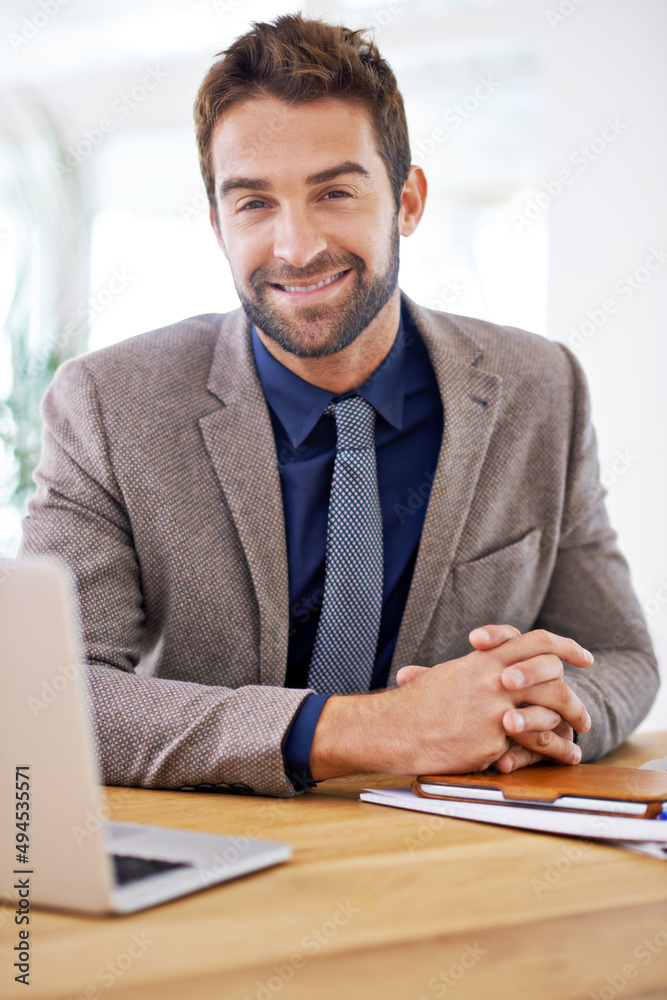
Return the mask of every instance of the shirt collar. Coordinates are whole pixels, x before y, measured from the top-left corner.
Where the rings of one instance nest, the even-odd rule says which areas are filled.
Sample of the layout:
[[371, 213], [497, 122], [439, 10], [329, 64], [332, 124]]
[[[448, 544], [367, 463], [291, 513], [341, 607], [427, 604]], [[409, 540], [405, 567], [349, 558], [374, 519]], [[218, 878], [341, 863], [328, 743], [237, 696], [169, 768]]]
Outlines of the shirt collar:
[[401, 314], [396, 337], [388, 354], [376, 369], [362, 385], [338, 396], [306, 381], [288, 369], [269, 352], [261, 341], [253, 323], [252, 328], [252, 347], [258, 374], [266, 400], [282, 424], [293, 446], [298, 447], [313, 429], [330, 402], [353, 395], [359, 395], [366, 399], [388, 423], [400, 430], [403, 425], [403, 412], [406, 382], [406, 356], [403, 318]]

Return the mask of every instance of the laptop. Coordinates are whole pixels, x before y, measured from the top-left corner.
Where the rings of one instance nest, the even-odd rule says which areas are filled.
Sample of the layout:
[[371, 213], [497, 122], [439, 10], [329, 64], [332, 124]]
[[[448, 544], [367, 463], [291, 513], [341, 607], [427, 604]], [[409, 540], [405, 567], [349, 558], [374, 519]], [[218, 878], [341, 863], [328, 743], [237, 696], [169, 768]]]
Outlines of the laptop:
[[[38, 559], [0, 562], [0, 902], [40, 906], [97, 914], [123, 914], [137, 911], [288, 860], [293, 849], [287, 844], [105, 820], [106, 807], [99, 797], [95, 741], [90, 719], [73, 584], [65, 569], [56, 562]], [[225, 800], [220, 798], [220, 814], [224, 816]]]

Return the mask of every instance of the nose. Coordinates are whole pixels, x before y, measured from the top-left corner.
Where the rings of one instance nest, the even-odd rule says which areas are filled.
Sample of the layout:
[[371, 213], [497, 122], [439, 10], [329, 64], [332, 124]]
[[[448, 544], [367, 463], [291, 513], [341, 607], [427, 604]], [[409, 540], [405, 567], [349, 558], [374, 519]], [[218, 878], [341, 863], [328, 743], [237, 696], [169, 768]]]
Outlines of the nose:
[[306, 207], [284, 207], [275, 222], [273, 255], [296, 268], [303, 268], [320, 253], [327, 248], [327, 240]]

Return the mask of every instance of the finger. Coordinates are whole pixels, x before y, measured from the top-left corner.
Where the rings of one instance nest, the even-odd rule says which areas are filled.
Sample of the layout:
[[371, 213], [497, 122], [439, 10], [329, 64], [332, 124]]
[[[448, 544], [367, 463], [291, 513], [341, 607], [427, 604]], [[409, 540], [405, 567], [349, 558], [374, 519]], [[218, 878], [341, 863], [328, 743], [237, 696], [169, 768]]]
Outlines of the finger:
[[559, 713], [539, 705], [531, 705], [522, 708], [506, 711], [502, 718], [502, 724], [508, 734], [513, 735], [532, 731], [553, 730], [562, 720]]
[[396, 677], [398, 686], [403, 686], [430, 668], [414, 665], [408, 665], [399, 669]]
[[590, 666], [594, 659], [593, 655], [573, 640], [542, 629], [538, 629], [518, 636], [503, 643], [498, 650], [497, 655], [505, 666], [510, 666], [530, 658], [544, 654], [552, 654], [578, 667], [584, 668]]
[[470, 642], [473, 647], [479, 650], [491, 649], [521, 634], [519, 630], [513, 626], [506, 624], [502, 625], [490, 625], [475, 629], [470, 632], [468, 637]]
[[543, 654], [524, 661], [517, 665], [505, 668], [500, 675], [501, 682], [506, 690], [520, 690], [546, 681], [555, 680], [563, 677], [563, 662], [559, 657], [548, 654]]
[[[562, 764], [571, 765], [579, 763], [581, 759], [581, 749], [570, 739], [563, 738], [551, 730], [539, 732], [529, 732], [513, 736], [513, 740], [523, 749], [510, 749], [502, 756], [506, 759], [503, 763], [503, 773], [527, 765], [523, 761], [526, 757], [522, 750], [528, 751], [531, 758], [531, 763], [541, 756]], [[500, 763], [504, 758], [500, 758], [495, 764], [500, 770]]]
[[519, 744], [513, 743], [509, 749], [496, 761], [494, 766], [499, 773], [507, 773], [528, 766], [546, 758], [542, 754], [527, 749]]
[[[543, 754], [530, 750], [513, 740], [507, 750], [500, 756], [494, 765], [502, 774], [546, 759]], [[573, 730], [566, 722], [561, 721], [553, 730], [556, 735], [568, 740], [573, 741]]]
[[552, 681], [544, 682], [522, 690], [514, 696], [521, 699], [521, 704], [538, 705], [551, 709], [559, 714], [573, 729], [582, 734], [588, 732], [591, 727], [591, 718], [583, 702], [563, 678]]

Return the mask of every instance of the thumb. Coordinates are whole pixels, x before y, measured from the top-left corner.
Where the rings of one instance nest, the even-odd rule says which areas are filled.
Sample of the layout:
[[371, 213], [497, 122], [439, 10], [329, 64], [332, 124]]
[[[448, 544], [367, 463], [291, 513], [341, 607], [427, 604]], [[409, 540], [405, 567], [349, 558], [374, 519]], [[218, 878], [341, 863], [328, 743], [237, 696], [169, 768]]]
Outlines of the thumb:
[[488, 625], [481, 628], [477, 628], [471, 631], [468, 636], [470, 644], [477, 650], [485, 650], [494, 648], [513, 638], [521, 635], [520, 631], [516, 628], [508, 624], [501, 625]]
[[397, 682], [398, 686], [402, 686], [408, 683], [430, 668], [414, 665], [407, 665], [400, 669], [397, 674]]

